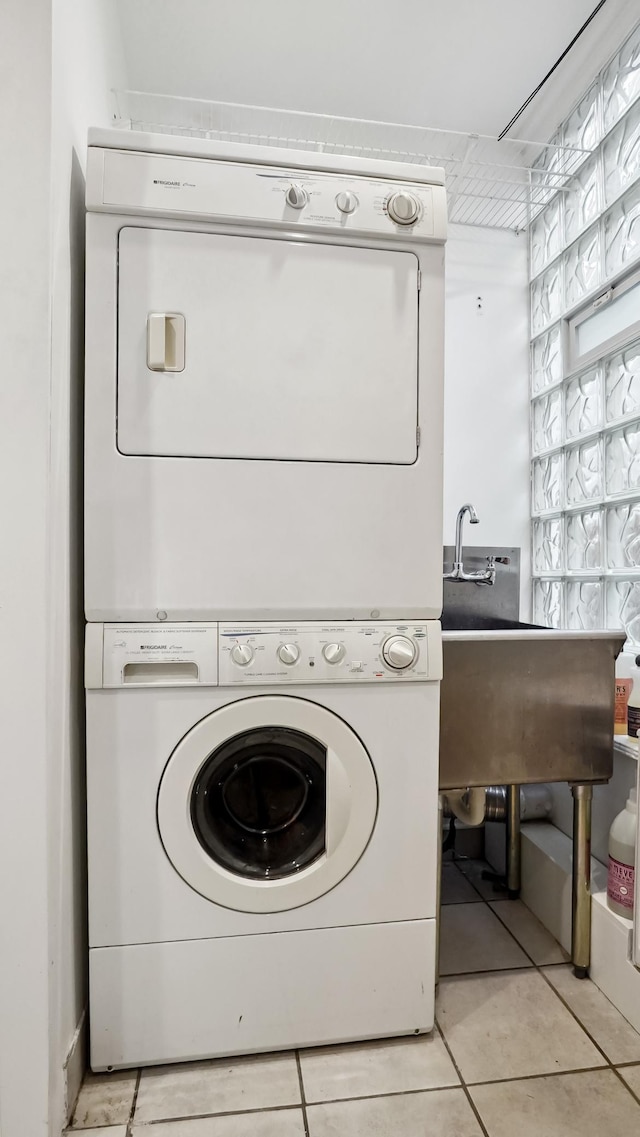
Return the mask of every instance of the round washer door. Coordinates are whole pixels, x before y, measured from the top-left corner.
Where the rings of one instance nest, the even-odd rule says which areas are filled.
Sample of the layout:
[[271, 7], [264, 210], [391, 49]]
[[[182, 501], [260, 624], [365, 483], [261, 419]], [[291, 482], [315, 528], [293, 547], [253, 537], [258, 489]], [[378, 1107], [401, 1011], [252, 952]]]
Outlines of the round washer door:
[[308, 903], [330, 891], [350, 872], [364, 852], [374, 827], [378, 803], [377, 784], [371, 759], [357, 735], [341, 718], [319, 705], [297, 697], [260, 696], [234, 702], [208, 715], [191, 729], [175, 748], [163, 772], [158, 795], [158, 826], [164, 848], [175, 869], [192, 888], [211, 901], [238, 911], [264, 913], [283, 911]]

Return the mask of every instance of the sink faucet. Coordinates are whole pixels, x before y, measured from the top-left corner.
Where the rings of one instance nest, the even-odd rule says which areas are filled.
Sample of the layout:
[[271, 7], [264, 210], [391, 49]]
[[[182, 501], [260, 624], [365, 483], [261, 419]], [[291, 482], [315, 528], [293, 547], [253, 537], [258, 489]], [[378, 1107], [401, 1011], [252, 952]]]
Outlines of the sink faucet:
[[456, 525], [455, 559], [452, 571], [444, 574], [442, 579], [460, 582], [473, 582], [480, 585], [494, 585], [496, 576], [495, 559], [492, 555], [488, 559], [488, 569], [475, 572], [465, 572], [463, 563], [462, 542], [462, 536], [464, 517], [468, 512], [470, 524], [479, 524], [479, 519], [472, 503], [466, 503], [458, 510]]

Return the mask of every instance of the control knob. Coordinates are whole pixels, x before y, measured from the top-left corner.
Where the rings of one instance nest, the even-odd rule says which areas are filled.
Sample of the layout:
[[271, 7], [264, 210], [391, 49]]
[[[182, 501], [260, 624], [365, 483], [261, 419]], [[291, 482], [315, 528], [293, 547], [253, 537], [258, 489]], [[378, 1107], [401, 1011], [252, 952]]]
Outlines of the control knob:
[[239, 666], [245, 667], [254, 659], [254, 650], [249, 644], [243, 643], [236, 643], [231, 650], [231, 657], [233, 662]]
[[278, 657], [281, 662], [289, 667], [298, 661], [300, 654], [300, 649], [296, 644], [290, 643], [282, 643], [278, 649]]
[[405, 191], [398, 191], [390, 196], [387, 202], [387, 212], [389, 217], [398, 224], [403, 225], [413, 225], [418, 218], [420, 213], [420, 205], [417, 199], [411, 194]]
[[338, 664], [345, 657], [345, 646], [341, 643], [329, 643], [323, 646], [322, 652], [324, 659], [330, 664]]
[[286, 196], [286, 200], [289, 205], [295, 209], [300, 210], [306, 205], [309, 199], [309, 195], [305, 188], [299, 185], [292, 184], [287, 191]]
[[357, 196], [352, 191], [341, 191], [336, 197], [336, 205], [339, 211], [344, 214], [350, 214], [354, 212], [359, 204]]
[[385, 663], [394, 670], [404, 670], [412, 666], [417, 657], [417, 648], [413, 640], [406, 636], [398, 635], [389, 637], [382, 646], [382, 653]]

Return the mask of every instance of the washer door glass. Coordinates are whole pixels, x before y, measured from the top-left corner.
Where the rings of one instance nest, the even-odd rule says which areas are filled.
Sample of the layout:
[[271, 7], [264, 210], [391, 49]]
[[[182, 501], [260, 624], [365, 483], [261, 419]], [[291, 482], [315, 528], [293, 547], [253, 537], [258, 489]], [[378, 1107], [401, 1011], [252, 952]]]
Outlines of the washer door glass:
[[254, 879], [277, 879], [296, 873], [311, 864], [325, 852], [326, 785], [326, 750], [318, 741], [299, 731], [280, 727], [270, 727], [242, 732], [229, 739], [210, 754], [198, 773], [191, 794], [191, 817], [195, 832], [205, 852], [226, 869], [241, 876]]

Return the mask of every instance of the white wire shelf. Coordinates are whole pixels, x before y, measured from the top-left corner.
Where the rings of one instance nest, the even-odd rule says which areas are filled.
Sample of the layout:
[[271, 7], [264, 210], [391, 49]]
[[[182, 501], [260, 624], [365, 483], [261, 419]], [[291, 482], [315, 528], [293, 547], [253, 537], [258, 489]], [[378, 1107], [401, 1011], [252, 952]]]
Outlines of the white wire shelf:
[[449, 217], [454, 223], [522, 231], [556, 193], [568, 190], [572, 176], [589, 156], [590, 151], [514, 139], [499, 141], [494, 137], [413, 126], [171, 96], [128, 90], [116, 90], [115, 125], [139, 131], [221, 141], [354, 156], [445, 168], [447, 182]]

